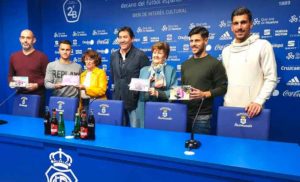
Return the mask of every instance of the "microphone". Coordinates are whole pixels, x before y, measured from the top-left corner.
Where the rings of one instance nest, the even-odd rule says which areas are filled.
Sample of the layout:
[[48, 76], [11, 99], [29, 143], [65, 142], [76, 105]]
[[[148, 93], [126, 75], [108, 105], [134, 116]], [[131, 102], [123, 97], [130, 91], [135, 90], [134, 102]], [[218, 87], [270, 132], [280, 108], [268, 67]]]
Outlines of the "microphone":
[[16, 89], [15, 92], [14, 92], [5, 99], [0, 103], [0, 107], [4, 104], [18, 92], [18, 89]]
[[[14, 90], [16, 91], [14, 92], [5, 99], [0, 103], [0, 107], [3, 105], [11, 98], [18, 92], [18, 90]], [[0, 126], [1, 124], [5, 124], [8, 122], [4, 120], [2, 120], [0, 118]]]
[[185, 148], [188, 148], [189, 150], [192, 149], [198, 149], [201, 145], [200, 141], [195, 140], [194, 137], [194, 125], [197, 118], [201, 109], [203, 104], [204, 98], [202, 98], [196, 114], [192, 124], [191, 131], [192, 129], [191, 134], [191, 138], [185, 142]]

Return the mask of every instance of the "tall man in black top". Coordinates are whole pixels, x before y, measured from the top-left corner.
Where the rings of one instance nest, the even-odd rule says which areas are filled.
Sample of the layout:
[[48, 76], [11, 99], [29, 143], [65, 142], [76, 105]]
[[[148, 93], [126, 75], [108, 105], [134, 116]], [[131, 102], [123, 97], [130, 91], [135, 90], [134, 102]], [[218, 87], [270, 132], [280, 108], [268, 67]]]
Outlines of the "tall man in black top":
[[[227, 88], [227, 78], [225, 70], [221, 62], [209, 55], [206, 51], [206, 46], [208, 43], [209, 32], [205, 27], [197, 26], [192, 29], [189, 33], [190, 41], [190, 46], [194, 55], [182, 64], [181, 72], [182, 80], [182, 85], [190, 85], [192, 86], [190, 95], [190, 99], [187, 103], [188, 107], [188, 118], [187, 131], [191, 133], [193, 120], [195, 119], [195, 123], [193, 129], [195, 133], [210, 134], [211, 132], [211, 128], [210, 121], [211, 123], [212, 112], [213, 98], [217, 96], [225, 95]], [[200, 112], [197, 118], [195, 118], [202, 99], [204, 99]]]
[[150, 64], [148, 57], [146, 56], [144, 52], [134, 47], [133, 43], [134, 39], [134, 33], [130, 27], [121, 27], [118, 32], [118, 41], [120, 49], [112, 54], [110, 60], [110, 66], [112, 79], [114, 86], [113, 99], [118, 100], [123, 100], [124, 102], [125, 111], [124, 113], [125, 115], [123, 125], [129, 125], [129, 121], [131, 127], [137, 127], [137, 123], [136, 110], [138, 98], [138, 92], [130, 91], [129, 88], [129, 84], [132, 78], [139, 78], [140, 69]]

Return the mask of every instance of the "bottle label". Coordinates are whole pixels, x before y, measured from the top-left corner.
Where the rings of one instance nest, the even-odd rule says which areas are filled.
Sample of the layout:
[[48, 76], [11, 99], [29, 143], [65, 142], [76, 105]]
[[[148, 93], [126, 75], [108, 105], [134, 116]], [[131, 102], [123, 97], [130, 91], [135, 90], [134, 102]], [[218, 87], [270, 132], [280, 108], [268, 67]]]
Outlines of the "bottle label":
[[84, 127], [81, 127], [80, 130], [80, 137], [83, 138], [87, 138], [88, 132], [88, 128]]
[[58, 125], [54, 124], [51, 124], [51, 135], [56, 135], [58, 131]]

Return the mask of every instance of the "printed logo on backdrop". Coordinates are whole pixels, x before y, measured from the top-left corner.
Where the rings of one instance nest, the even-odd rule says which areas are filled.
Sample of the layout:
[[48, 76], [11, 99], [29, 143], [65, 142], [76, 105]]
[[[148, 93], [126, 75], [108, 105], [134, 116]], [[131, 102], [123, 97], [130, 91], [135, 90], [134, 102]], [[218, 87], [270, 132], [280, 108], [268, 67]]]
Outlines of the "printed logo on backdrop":
[[58, 101], [57, 104], [57, 111], [65, 111], [63, 109], [63, 105], [66, 104], [62, 101]]
[[202, 23], [195, 23], [193, 22], [189, 24], [189, 28], [190, 30], [197, 26], [201, 26], [206, 28], [207, 29], [211, 28], [211, 26], [207, 23], [206, 22]]
[[92, 35], [94, 36], [107, 35], [108, 35], [108, 32], [106, 30], [102, 29], [103, 30], [98, 30], [94, 29], [93, 31], [92, 29]]
[[286, 55], [286, 59], [289, 61], [294, 60], [299, 60], [300, 58], [300, 53], [299, 52], [293, 53], [295, 52], [288, 52], [287, 57]]
[[67, 182], [77, 182], [78, 180], [77, 178], [71, 169], [69, 169], [73, 161], [72, 157], [69, 155], [63, 152], [61, 148], [59, 148], [59, 150], [55, 152], [53, 152], [49, 154], [49, 158], [52, 164], [45, 173], [45, 174], [47, 178], [47, 182], [56, 182], [60, 181]]
[[300, 86], [300, 82], [297, 76], [294, 76], [293, 78], [289, 80], [286, 84], [288, 86]]
[[21, 103], [18, 105], [21, 107], [27, 107], [28, 106], [26, 102], [28, 99], [27, 97], [21, 97], [20, 100], [21, 98]]
[[220, 36], [219, 40], [232, 40], [232, 38], [228, 31], [225, 32], [225, 33]]
[[138, 33], [143, 33], [147, 32], [147, 33], [151, 32], [155, 32], [156, 31], [152, 28], [154, 27], [149, 26], [147, 27], [138, 27], [136, 31]]
[[296, 15], [292, 15], [289, 20], [290, 23], [295, 23], [300, 22], [300, 17]]
[[65, 32], [54, 32], [53, 37], [56, 38], [64, 38], [68, 36]]
[[158, 119], [163, 120], [172, 120], [172, 117], [169, 117], [169, 112], [173, 109], [166, 107], [162, 107], [160, 108], [161, 114], [162, 115], [158, 116]]
[[300, 98], [300, 90], [293, 91], [287, 90], [285, 90], [282, 95], [284, 96], [282, 97], [289, 97], [296, 98]]
[[219, 27], [222, 28], [231, 27], [231, 21], [227, 20], [221, 20], [219, 24]]
[[103, 116], [108, 116], [111, 114], [107, 113], [107, 109], [109, 108], [109, 105], [105, 104], [101, 104], [100, 106], [99, 104], [100, 112], [97, 113], [98, 115]]
[[234, 127], [240, 127], [247, 128], [251, 128], [254, 126], [250, 123], [249, 125], [247, 122], [247, 117], [248, 117], [247, 113], [237, 113], [236, 115], [238, 119], [239, 117], [239, 121], [234, 123]]
[[163, 25], [161, 29], [161, 31], [165, 32], [166, 31], [181, 31], [182, 29], [179, 25], [175, 24], [176, 25]]
[[287, 45], [288, 46], [284, 48], [287, 50], [293, 50], [297, 48], [296, 45], [296, 41], [294, 40], [288, 40]]
[[80, 18], [81, 10], [81, 5], [82, 7], [80, 0], [66, 0], [63, 5], [63, 10], [65, 18], [68, 23], [73, 23], [78, 22], [79, 18]]
[[281, 66], [281, 70], [286, 71], [300, 71], [300, 66]]
[[279, 21], [274, 18], [276, 17], [266, 17], [268, 18], [261, 17], [263, 18], [258, 19], [260, 18], [255, 18], [253, 21], [253, 25], [270, 25], [279, 24]]

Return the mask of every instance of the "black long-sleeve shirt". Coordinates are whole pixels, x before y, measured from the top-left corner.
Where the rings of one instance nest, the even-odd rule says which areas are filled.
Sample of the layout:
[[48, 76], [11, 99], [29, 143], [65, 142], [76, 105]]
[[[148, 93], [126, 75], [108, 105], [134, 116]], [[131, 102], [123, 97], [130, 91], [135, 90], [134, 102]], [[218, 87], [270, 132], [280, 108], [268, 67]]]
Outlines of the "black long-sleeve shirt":
[[[200, 115], [210, 114], [212, 113], [213, 97], [220, 96], [225, 94], [227, 90], [227, 79], [226, 72], [222, 63], [216, 59], [209, 55], [205, 56], [205, 57], [196, 59], [192, 57], [183, 63], [181, 69], [181, 77], [182, 85], [190, 85], [195, 88], [199, 89], [202, 91], [210, 91], [212, 96], [212, 97], [205, 99], [200, 112]], [[200, 98], [196, 100], [191, 100], [187, 102], [188, 108], [188, 112], [189, 116], [195, 116], [201, 101]]]

